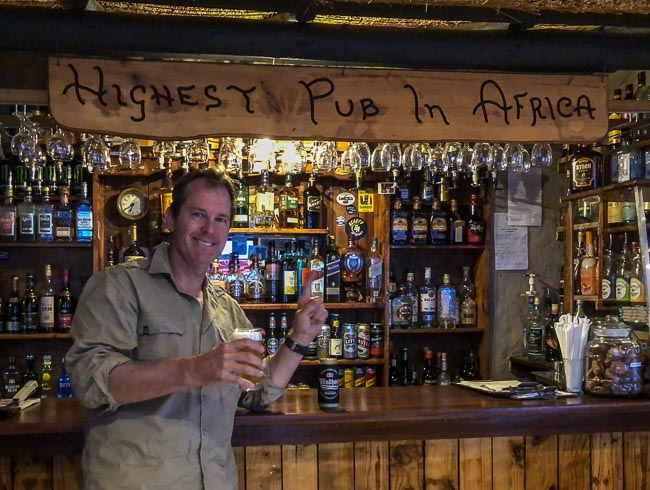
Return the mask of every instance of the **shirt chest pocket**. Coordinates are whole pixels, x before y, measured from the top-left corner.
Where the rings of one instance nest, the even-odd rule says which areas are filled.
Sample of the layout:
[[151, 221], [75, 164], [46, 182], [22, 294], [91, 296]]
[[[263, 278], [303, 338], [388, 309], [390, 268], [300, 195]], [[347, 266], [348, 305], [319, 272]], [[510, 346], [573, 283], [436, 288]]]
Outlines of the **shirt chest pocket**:
[[135, 355], [136, 359], [145, 361], [158, 360], [173, 357], [187, 356], [192, 354], [191, 326], [181, 318], [152, 314], [142, 314], [139, 319], [137, 331], [138, 335], [138, 347]]

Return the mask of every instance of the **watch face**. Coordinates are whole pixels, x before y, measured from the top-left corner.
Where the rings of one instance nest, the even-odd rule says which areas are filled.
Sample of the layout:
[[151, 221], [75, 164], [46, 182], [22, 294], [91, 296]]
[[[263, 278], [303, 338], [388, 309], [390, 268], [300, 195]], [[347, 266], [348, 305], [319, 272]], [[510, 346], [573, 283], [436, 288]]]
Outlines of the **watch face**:
[[119, 213], [127, 219], [134, 220], [142, 218], [147, 213], [147, 200], [143, 193], [138, 189], [130, 188], [131, 189], [126, 189], [119, 194], [117, 204]]

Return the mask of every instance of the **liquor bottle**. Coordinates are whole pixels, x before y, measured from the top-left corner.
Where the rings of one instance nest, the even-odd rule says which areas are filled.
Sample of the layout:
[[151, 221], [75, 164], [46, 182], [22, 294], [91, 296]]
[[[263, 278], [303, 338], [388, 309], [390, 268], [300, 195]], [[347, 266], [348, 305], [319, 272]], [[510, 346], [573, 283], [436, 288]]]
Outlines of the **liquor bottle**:
[[580, 277], [581, 263], [585, 253], [586, 253], [586, 247], [584, 239], [584, 235], [582, 231], [578, 231], [577, 235], [575, 252], [573, 260], [573, 278], [574, 294], [580, 295], [582, 292]]
[[55, 296], [56, 294], [52, 282], [52, 270], [50, 264], [46, 264], [44, 271], [44, 281], [41, 295], [39, 299], [39, 320], [40, 330], [47, 333], [51, 333], [54, 329], [55, 321]]
[[243, 173], [243, 168], [240, 164], [237, 179], [234, 180], [235, 188], [235, 198], [233, 204], [234, 209], [233, 226], [235, 228], [247, 228], [249, 225], [249, 189]]
[[304, 247], [304, 240], [298, 240], [292, 244], [296, 248], [293, 252], [294, 258], [296, 265], [296, 293], [298, 297], [302, 294], [303, 284], [305, 282], [310, 270], [309, 265], [309, 257], [306, 255]]
[[325, 289], [325, 262], [319, 251], [319, 241], [313, 238], [311, 253], [308, 260], [309, 269], [320, 272], [321, 273], [321, 277], [312, 281], [310, 293], [312, 297], [316, 297], [322, 300], [324, 299]]
[[108, 243], [106, 249], [106, 266], [109, 267], [116, 265], [115, 254], [115, 238], [112, 234], [108, 239]]
[[450, 204], [450, 213], [448, 219], [448, 221], [450, 244], [463, 244], [466, 240], [466, 229], [465, 222], [462, 218], [459, 213], [456, 199], [451, 199]]
[[52, 389], [52, 357], [49, 355], [43, 355], [43, 365], [40, 374], [40, 382], [41, 398], [46, 398], [51, 395]]
[[586, 243], [585, 254], [581, 261], [580, 268], [580, 280], [581, 294], [586, 295], [598, 295], [598, 283], [597, 279], [598, 275], [598, 259], [595, 255], [594, 251], [593, 234], [590, 230], [585, 233]]
[[422, 386], [428, 387], [437, 384], [437, 377], [435, 371], [435, 367], [433, 364], [433, 350], [427, 349], [425, 353], [425, 360], [422, 377]]
[[467, 353], [463, 360], [459, 376], [461, 380], [471, 381], [475, 380], [480, 379], [480, 375], [478, 369], [476, 358], [474, 351], [470, 349]]
[[393, 343], [391, 341], [390, 346], [390, 356], [389, 379], [389, 386], [395, 386], [400, 384], [400, 378], [398, 364], [397, 354], [395, 351]]
[[34, 288], [34, 276], [30, 272], [27, 276], [26, 287], [21, 303], [21, 309], [22, 331], [26, 333], [34, 333], [38, 330], [39, 322], [39, 306], [37, 297]]
[[246, 301], [246, 290], [247, 290], [245, 278], [241, 270], [239, 262], [239, 254], [235, 252], [230, 253], [229, 270], [226, 280], [227, 290], [231, 297], [239, 303], [242, 303]]
[[528, 297], [527, 311], [526, 312], [522, 319], [522, 334], [523, 350], [525, 355], [528, 355], [528, 326], [530, 322], [528, 318], [534, 316], [535, 311], [534, 306], [534, 297], [531, 293]]
[[432, 179], [432, 171], [428, 166], [424, 170], [424, 177], [420, 186], [419, 196], [422, 202], [428, 204], [432, 202], [434, 198], [434, 185]]
[[125, 263], [145, 257], [144, 251], [138, 246], [137, 241], [137, 225], [133, 224], [130, 229], [131, 233], [131, 241], [130, 245], [124, 252], [123, 258], [123, 262]]
[[9, 363], [7, 369], [3, 373], [3, 398], [10, 399], [19, 391], [20, 387], [20, 383], [19, 374], [16, 365], [16, 361], [14, 356], [9, 356]]
[[330, 314], [331, 320], [331, 327], [330, 340], [329, 353], [330, 357], [337, 358], [341, 358], [342, 356], [343, 343], [340, 320], [339, 314], [335, 313]]
[[53, 205], [50, 200], [50, 194], [49, 187], [43, 187], [43, 196], [42, 201], [36, 208], [36, 215], [37, 237], [38, 242], [45, 243], [51, 243], [54, 241], [53, 228]]
[[287, 337], [289, 330], [287, 313], [285, 312], [281, 312], [280, 319], [280, 328], [279, 326], [280, 331], [279, 336], [279, 345], [282, 345], [285, 341]]
[[271, 356], [277, 352], [279, 345], [279, 341], [277, 329], [276, 316], [272, 311], [269, 315], [268, 330], [267, 328], [268, 334], [266, 341], [266, 352], [267, 356]]
[[393, 329], [393, 299], [397, 296], [398, 290], [397, 282], [394, 275], [393, 271], [391, 270], [389, 275], [388, 294], [388, 304], [389, 309], [388, 316], [388, 327]]
[[297, 292], [297, 275], [296, 262], [293, 255], [290, 250], [287, 249], [280, 262], [280, 301], [283, 303], [292, 303], [296, 302], [298, 297]]
[[[39, 377], [35, 370], [35, 359], [34, 355], [26, 355], [26, 370], [22, 373], [21, 379], [20, 386], [24, 386], [28, 381], [34, 381], [39, 382]], [[31, 398], [39, 397], [40, 395], [38, 388], [30, 397]]]
[[163, 235], [168, 235], [170, 232], [165, 219], [165, 214], [170, 205], [171, 205], [173, 193], [173, 176], [171, 164], [168, 160], [165, 164], [165, 176], [160, 188], [160, 206], [163, 223], [162, 231]]
[[221, 287], [225, 289], [225, 279], [221, 274], [219, 263], [218, 259], [214, 259], [211, 264], [208, 271], [208, 280], [211, 285], [216, 288]]
[[279, 193], [279, 220], [281, 228], [299, 228], [299, 191], [294, 187], [292, 174], [287, 173], [285, 179], [285, 184]]
[[75, 309], [75, 301], [70, 288], [69, 273], [69, 269], [64, 269], [62, 276], [62, 288], [56, 299], [55, 316], [55, 330], [62, 332], [69, 332], [71, 325]]
[[645, 303], [646, 299], [646, 292], [644, 270], [640, 250], [638, 243], [632, 242], [631, 249], [632, 256], [630, 270], [630, 303]]
[[409, 298], [412, 304], [411, 315], [411, 323], [410, 328], [416, 328], [419, 324], [419, 302], [420, 302], [418, 289], [415, 285], [415, 276], [413, 271], [408, 271], [406, 277], [406, 282], [404, 288], [404, 295]]
[[618, 303], [626, 303], [630, 301], [630, 270], [631, 266], [630, 262], [629, 251], [627, 243], [627, 232], [624, 235], [624, 242], [622, 247], [618, 265], [616, 269], [615, 288], [615, 298]]
[[448, 371], [448, 364], [447, 355], [444, 351], [441, 354], [441, 366], [440, 371], [438, 375], [438, 386], [447, 386], [451, 384], [451, 379], [450, 375]]
[[348, 240], [347, 247], [344, 248], [341, 254], [341, 281], [344, 283], [358, 283], [362, 281], [364, 269], [364, 258], [360, 249], [356, 246], [354, 238], [352, 236], [348, 236]]
[[281, 280], [280, 265], [276, 254], [275, 245], [275, 241], [271, 240], [269, 243], [267, 258], [265, 264], [265, 289], [267, 297], [267, 301], [271, 303], [277, 303], [280, 299], [280, 290]]
[[471, 194], [471, 210], [469, 219], [467, 225], [467, 243], [474, 245], [481, 245], [485, 243], [486, 223], [482, 216], [481, 207], [478, 203], [478, 198], [476, 194]]
[[74, 222], [73, 211], [69, 206], [69, 192], [67, 186], [60, 189], [60, 202], [54, 206], [54, 240], [57, 242], [72, 242], [74, 235]]
[[403, 347], [401, 350], [400, 380], [401, 386], [409, 386], [411, 383], [411, 371], [409, 363], [409, 352], [408, 347]]
[[65, 358], [61, 358], [61, 373], [57, 381], [57, 385], [56, 398], [70, 398], [74, 396], [72, 391], [70, 378], [67, 372], [65, 365]]
[[383, 260], [378, 248], [378, 238], [374, 237], [372, 240], [371, 249], [366, 261], [366, 301], [370, 303], [382, 302], [383, 269]]
[[399, 291], [391, 301], [391, 322], [392, 328], [396, 328], [407, 329], [412, 327], [413, 302], [410, 297], [406, 296], [405, 289], [406, 285], [400, 285]]
[[529, 309], [528, 313], [525, 318], [525, 327], [527, 334], [527, 339], [526, 343], [528, 356], [534, 358], [544, 357], [545, 353], [544, 351], [545, 343], [545, 330], [546, 324], [540, 314], [539, 309], [540, 299], [534, 296], [533, 301], [533, 307]]
[[413, 208], [411, 216], [411, 222], [409, 227], [410, 231], [410, 235], [409, 238], [412, 245], [426, 245], [427, 243], [429, 233], [428, 224], [428, 217], [426, 212], [422, 208], [420, 199], [418, 196], [414, 196], [413, 201]]
[[325, 257], [325, 275], [326, 279], [325, 292], [325, 298], [326, 302], [341, 302], [341, 257], [339, 251], [337, 250], [335, 240], [333, 236], [328, 236], [328, 251]]
[[600, 187], [600, 176], [602, 165], [602, 156], [587, 144], [581, 144], [576, 152], [572, 157], [570, 162], [571, 174], [571, 178], [570, 189], [572, 193], [579, 192]]
[[35, 210], [35, 206], [32, 200], [32, 189], [30, 185], [25, 188], [25, 194], [23, 202], [19, 203], [16, 208], [18, 227], [18, 242], [36, 242]]
[[251, 254], [251, 266], [250, 271], [246, 277], [246, 285], [247, 291], [246, 295], [247, 301], [254, 303], [259, 303], [264, 302], [266, 296], [264, 275], [259, 266], [259, 262], [257, 254]]
[[438, 289], [437, 303], [438, 309], [438, 328], [451, 329], [456, 328], [458, 321], [458, 300], [456, 290], [452, 284], [451, 286], [449, 274], [443, 274], [443, 283]]
[[6, 331], [9, 333], [19, 333], [22, 329], [22, 320], [20, 308], [20, 300], [18, 288], [18, 284], [19, 278], [15, 274], [12, 278], [12, 290], [8, 301], [6, 317]]
[[555, 330], [555, 322], [558, 321], [560, 309], [558, 303], [553, 303], [551, 306], [551, 313], [546, 325], [545, 344], [545, 359], [549, 362], [562, 361], [562, 356], [560, 350], [559, 344]]
[[6, 190], [4, 202], [0, 208], [0, 242], [15, 242], [17, 238], [16, 221], [17, 217], [16, 212], [16, 207], [13, 201], [13, 189], [9, 186]]
[[269, 172], [266, 170], [262, 170], [262, 182], [257, 186], [255, 194], [255, 207], [253, 221], [255, 227], [264, 228], [271, 228], [275, 226], [274, 201], [275, 196], [269, 180]]
[[472, 328], [476, 327], [477, 321], [477, 306], [475, 300], [475, 287], [471, 280], [470, 271], [470, 267], [466, 265], [463, 269], [463, 277], [462, 282], [459, 288], [460, 314], [460, 327]]
[[79, 202], [76, 209], [76, 241], [79, 243], [92, 243], [93, 237], [93, 222], [92, 207], [87, 197], [88, 193], [87, 187], [87, 183], [83, 182], [81, 185], [81, 194]]
[[431, 328], [435, 327], [436, 319], [436, 288], [433, 283], [432, 278], [432, 271], [431, 267], [425, 267], [424, 272], [424, 284], [420, 287], [419, 296], [420, 328]]
[[408, 212], [403, 207], [402, 201], [399, 197], [394, 200], [393, 209], [391, 215], [391, 245], [407, 245], [408, 237]]
[[441, 209], [440, 202], [436, 197], [433, 201], [430, 219], [430, 240], [432, 245], [444, 245], [449, 243], [449, 233], [447, 212]]
[[316, 229], [322, 227], [322, 213], [323, 205], [321, 193], [315, 184], [315, 175], [311, 174], [309, 178], [308, 186], [303, 193], [303, 212], [304, 228], [309, 229]]

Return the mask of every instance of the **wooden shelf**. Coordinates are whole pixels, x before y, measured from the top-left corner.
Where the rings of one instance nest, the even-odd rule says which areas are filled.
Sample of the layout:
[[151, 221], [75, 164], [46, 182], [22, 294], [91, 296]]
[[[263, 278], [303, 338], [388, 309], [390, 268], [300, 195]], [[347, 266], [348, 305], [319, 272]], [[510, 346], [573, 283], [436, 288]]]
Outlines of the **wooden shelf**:
[[[382, 358], [378, 359], [346, 359], [338, 358], [337, 361], [337, 365], [373, 365], [382, 365], [385, 363], [385, 359]], [[318, 360], [303, 360], [299, 362], [301, 366], [318, 366], [321, 362]]]
[[427, 249], [434, 250], [471, 250], [480, 251], [484, 250], [485, 246], [483, 245], [478, 245], [463, 244], [459, 245], [390, 245], [391, 250], [423, 250]]
[[460, 327], [453, 329], [444, 329], [435, 327], [437, 328], [424, 328], [402, 329], [389, 329], [389, 334], [409, 334], [407, 335], [416, 334], [432, 334], [436, 335], [443, 334], [453, 334], [476, 333], [483, 333], [485, 330], [482, 328], [468, 328]]
[[93, 243], [56, 243], [58, 242], [50, 243], [42, 243], [38, 242], [34, 243], [10, 242], [0, 242], [0, 249], [3, 248], [88, 248], [92, 248]]
[[564, 202], [578, 200], [611, 192], [629, 190], [637, 186], [650, 188], [650, 179], [634, 179], [626, 182], [611, 184], [603, 187], [582, 192], [563, 197], [562, 200]]
[[[628, 224], [630, 225], [608, 226], [603, 228], [603, 233], [612, 233], [637, 232], [639, 227], [635, 224]], [[646, 229], [649, 227], [646, 225]]]
[[[324, 306], [329, 310], [363, 309], [364, 310], [380, 310], [384, 308], [384, 303], [343, 302], [341, 303], [324, 303]], [[240, 305], [243, 310], [263, 310], [267, 311], [280, 310], [297, 310], [297, 303], [242, 303]]]
[[238, 235], [242, 234], [249, 235], [256, 235], [279, 236], [277, 237], [285, 236], [290, 237], [298, 235], [309, 236], [318, 236], [327, 235], [330, 231], [327, 229], [307, 229], [299, 228], [289, 229], [267, 228], [231, 228], [230, 235]]
[[71, 334], [67, 333], [59, 333], [61, 332], [53, 333], [0, 333], [0, 340], [41, 340], [64, 339], [72, 339]]
[[575, 295], [574, 293], [573, 297], [574, 301], [576, 300], [580, 300], [588, 302], [596, 302], [600, 300], [599, 296], [595, 295]]
[[590, 222], [586, 223], [582, 223], [574, 224], [573, 227], [574, 230], [586, 230], [597, 229], [599, 224], [597, 223], [599, 222]]

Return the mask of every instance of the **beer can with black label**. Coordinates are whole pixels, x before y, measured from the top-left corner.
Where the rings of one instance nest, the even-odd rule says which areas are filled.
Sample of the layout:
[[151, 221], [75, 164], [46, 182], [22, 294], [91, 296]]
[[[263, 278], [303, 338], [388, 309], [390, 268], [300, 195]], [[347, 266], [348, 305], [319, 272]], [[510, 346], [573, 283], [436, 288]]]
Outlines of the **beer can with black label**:
[[319, 407], [324, 411], [337, 411], [339, 404], [339, 377], [337, 365], [337, 360], [333, 358], [320, 359], [320, 364], [318, 388], [318, 399]]

